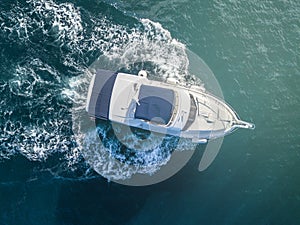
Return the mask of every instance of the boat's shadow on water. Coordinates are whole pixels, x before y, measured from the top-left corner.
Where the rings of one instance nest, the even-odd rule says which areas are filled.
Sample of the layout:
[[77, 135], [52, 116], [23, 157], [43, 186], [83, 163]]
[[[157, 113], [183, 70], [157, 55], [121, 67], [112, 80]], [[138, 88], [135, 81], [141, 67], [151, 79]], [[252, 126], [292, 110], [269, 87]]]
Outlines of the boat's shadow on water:
[[[164, 213], [173, 211], [172, 205], [161, 206], [167, 203], [170, 198], [173, 198], [176, 204], [180, 204], [176, 198], [182, 191], [186, 190], [188, 186], [192, 187], [199, 184], [199, 173], [197, 168], [204, 146], [198, 146], [196, 153], [183, 169], [167, 180], [153, 185], [137, 187], [135, 186], [127, 186], [108, 181], [100, 176], [94, 179], [80, 181], [62, 182], [58, 195], [57, 210], [57, 219], [65, 224], [130, 224], [136, 220], [141, 214], [144, 214], [148, 207], [149, 201], [151, 202], [159, 196], [159, 202], [155, 203], [159, 208], [163, 207]], [[151, 213], [156, 212], [156, 208], [153, 208], [147, 217], [151, 217]], [[149, 224], [151, 220], [149, 221], [144, 221], [144, 224]], [[157, 214], [152, 216], [157, 218]], [[163, 200], [166, 196], [166, 201]], [[174, 215], [175, 219], [178, 216]]]
[[[154, 212], [157, 213], [157, 208], [148, 209], [157, 203], [158, 209], [167, 210], [163, 213], [170, 213], [174, 211], [178, 205], [174, 209], [172, 205], [163, 205], [172, 202], [179, 204], [178, 196], [189, 187], [195, 187], [199, 182], [199, 175], [197, 166], [205, 145], [200, 145], [191, 159], [182, 170], [167, 180], [153, 185], [137, 187], [133, 186], [127, 186], [108, 181], [93, 171], [90, 171], [86, 179], [85, 175], [88, 166], [83, 159], [82, 166], [72, 170], [68, 168], [66, 162], [61, 154], [57, 153], [43, 162], [35, 162], [29, 161], [22, 156], [18, 155], [8, 161], [2, 162], [0, 173], [6, 171], [2, 177], [0, 188], [0, 197], [4, 207], [9, 203], [13, 203], [10, 207], [0, 208], [4, 219], [9, 224], [21, 224], [25, 217], [29, 224], [41, 223], [47, 224], [131, 224], [141, 215], [145, 216], [145, 210], [150, 210], [150, 214]], [[144, 224], [148, 224], [146, 220]]]

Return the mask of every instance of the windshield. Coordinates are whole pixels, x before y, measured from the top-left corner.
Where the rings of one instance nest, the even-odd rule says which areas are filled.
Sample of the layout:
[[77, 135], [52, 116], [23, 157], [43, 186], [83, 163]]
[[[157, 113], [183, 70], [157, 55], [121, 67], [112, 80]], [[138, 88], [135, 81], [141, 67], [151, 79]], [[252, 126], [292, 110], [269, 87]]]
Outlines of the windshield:
[[195, 119], [197, 112], [197, 106], [194, 98], [190, 93], [190, 110], [188, 119], [183, 129], [183, 130], [187, 130], [193, 123]]

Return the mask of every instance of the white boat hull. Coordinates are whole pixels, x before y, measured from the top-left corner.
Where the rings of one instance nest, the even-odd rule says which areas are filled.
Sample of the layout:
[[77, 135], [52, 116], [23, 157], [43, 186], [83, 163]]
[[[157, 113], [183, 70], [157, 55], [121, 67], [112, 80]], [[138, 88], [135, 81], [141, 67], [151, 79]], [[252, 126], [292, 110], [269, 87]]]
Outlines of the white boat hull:
[[146, 73], [140, 73], [140, 76], [122, 73], [116, 73], [104, 70], [98, 70], [91, 82], [87, 99], [87, 111], [90, 116], [95, 118], [104, 119], [130, 126], [165, 134], [188, 138], [197, 143], [206, 143], [208, 140], [223, 137], [238, 128], [254, 129], [254, 125], [240, 120], [236, 112], [226, 103], [208, 92], [202, 87], [185, 87], [176, 85], [175, 82], [165, 83], [147, 79]]

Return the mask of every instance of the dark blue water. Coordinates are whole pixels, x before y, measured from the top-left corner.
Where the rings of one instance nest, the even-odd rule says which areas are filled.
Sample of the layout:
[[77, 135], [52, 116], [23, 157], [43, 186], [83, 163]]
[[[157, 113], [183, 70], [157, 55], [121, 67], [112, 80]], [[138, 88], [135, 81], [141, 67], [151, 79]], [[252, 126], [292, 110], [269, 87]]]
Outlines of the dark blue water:
[[[299, 130], [300, 120], [300, 4], [297, 0], [283, 1], [187, 1], [183, 0], [171, 1], [53, 1], [49, 0], [25, 1], [1, 0], [0, 5], [0, 200], [0, 224], [183, 224], [300, 224], [300, 134]], [[109, 182], [93, 170], [82, 155], [73, 128], [75, 99], [79, 99], [76, 86], [86, 82], [82, 80], [82, 74], [99, 56], [107, 55], [114, 60], [121, 58], [126, 65], [128, 58], [133, 59], [137, 54], [136, 49], [144, 49], [145, 57], [150, 57], [159, 65], [173, 65], [184, 66], [185, 61], [181, 54], [183, 44], [198, 55], [210, 66], [220, 84], [225, 98], [238, 112], [241, 118], [256, 123], [255, 131], [241, 130], [225, 138], [219, 155], [208, 169], [201, 173], [197, 170], [203, 149], [201, 145], [186, 166], [172, 178], [158, 184], [142, 187], [131, 187]], [[163, 67], [167, 71], [174, 67]]]

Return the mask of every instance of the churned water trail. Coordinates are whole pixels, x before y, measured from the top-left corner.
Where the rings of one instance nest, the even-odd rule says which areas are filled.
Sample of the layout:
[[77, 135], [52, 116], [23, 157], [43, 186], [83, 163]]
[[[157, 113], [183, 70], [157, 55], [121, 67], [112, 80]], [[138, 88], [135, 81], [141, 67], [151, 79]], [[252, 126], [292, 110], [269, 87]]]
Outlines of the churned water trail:
[[[13, 4], [11, 10], [1, 12], [1, 17], [4, 21], [1, 25], [1, 35], [5, 43], [14, 43], [16, 49], [20, 46], [27, 45], [27, 50], [15, 60], [5, 73], [9, 74], [8, 79], [3, 81], [1, 90], [3, 95], [2, 105], [3, 123], [1, 127], [2, 159], [8, 159], [17, 154], [21, 154], [31, 161], [44, 161], [58, 153], [64, 157], [63, 167], [66, 165], [73, 166], [78, 163], [80, 169], [82, 158], [82, 154], [80, 150], [81, 140], [76, 137], [83, 134], [74, 133], [73, 127], [78, 132], [76, 114], [72, 111], [84, 108], [88, 85], [91, 77], [85, 76], [88, 67], [100, 54], [104, 58], [97, 61], [103, 64], [103, 68], [109, 69], [117, 64], [127, 69], [142, 66], [152, 70], [153, 79], [164, 80], [169, 77], [173, 77], [183, 83], [193, 83], [200, 82], [196, 77], [186, 76], [189, 64], [184, 45], [172, 37], [169, 31], [163, 28], [161, 24], [150, 20], [133, 18], [135, 22], [130, 25], [118, 24], [107, 18], [104, 12], [102, 16], [96, 16], [87, 11], [83, 10], [71, 3], [59, 3], [44, 0], [42, 1], [27, 1], [23, 4]], [[113, 166], [108, 166], [104, 162], [103, 167], [108, 174], [112, 174]], [[157, 169], [143, 168], [142, 171], [152, 173]], [[3, 44], [4, 51], [8, 51], [10, 47]], [[118, 169], [121, 177], [124, 171]], [[111, 8], [111, 6], [103, 4], [107, 8]], [[105, 65], [104, 60], [110, 63]], [[102, 152], [104, 158], [108, 157]], [[10, 59], [9, 55], [5, 58]]]

